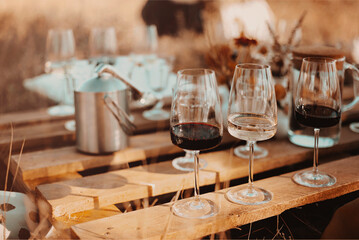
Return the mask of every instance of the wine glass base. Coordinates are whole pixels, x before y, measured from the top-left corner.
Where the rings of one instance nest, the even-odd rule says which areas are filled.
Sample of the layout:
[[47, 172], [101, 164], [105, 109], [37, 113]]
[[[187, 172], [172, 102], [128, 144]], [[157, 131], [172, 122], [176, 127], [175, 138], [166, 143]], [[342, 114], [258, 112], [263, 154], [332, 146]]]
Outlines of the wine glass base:
[[149, 120], [154, 120], [152, 121], [161, 120], [166, 120], [170, 118], [170, 114], [169, 112], [162, 109], [152, 109], [143, 112], [143, 117]]
[[68, 116], [73, 115], [75, 111], [73, 106], [65, 105], [55, 105], [57, 106], [49, 107], [47, 111], [49, 115], [54, 116]]
[[65, 122], [65, 129], [67, 129], [69, 131], [76, 131], [76, 124], [75, 120], [72, 120]]
[[257, 205], [262, 204], [268, 202], [272, 199], [272, 194], [268, 191], [264, 189], [260, 188], [254, 187], [249, 188], [248, 186], [240, 186], [232, 189], [227, 192], [226, 195], [227, 199], [232, 202], [244, 205]]
[[[239, 157], [243, 158], [248, 159], [250, 155], [250, 150], [248, 145], [244, 145], [246, 146], [239, 146], [234, 149], [234, 154], [238, 157]], [[268, 151], [265, 149], [261, 147], [260, 147], [255, 144], [254, 147], [254, 159], [257, 159], [266, 157], [268, 155]]]
[[356, 133], [359, 133], [359, 122], [354, 122], [356, 123], [351, 123], [349, 126], [352, 131]]
[[[173, 167], [176, 169], [183, 171], [193, 171], [194, 169], [194, 160], [193, 158], [179, 157], [177, 158], [175, 158], [172, 162]], [[201, 159], [199, 159], [199, 169], [204, 169], [207, 165], [208, 164], [205, 160]]]
[[208, 199], [199, 198], [197, 201], [194, 197], [189, 199], [181, 200], [182, 201], [177, 201], [172, 207], [173, 213], [179, 217], [195, 219], [203, 219], [217, 215], [219, 210], [218, 206], [212, 201]]
[[316, 173], [312, 170], [309, 170], [297, 173], [292, 177], [293, 181], [300, 185], [306, 186], [309, 187], [325, 187], [334, 185], [336, 183], [336, 179], [335, 177], [325, 173], [319, 171]]

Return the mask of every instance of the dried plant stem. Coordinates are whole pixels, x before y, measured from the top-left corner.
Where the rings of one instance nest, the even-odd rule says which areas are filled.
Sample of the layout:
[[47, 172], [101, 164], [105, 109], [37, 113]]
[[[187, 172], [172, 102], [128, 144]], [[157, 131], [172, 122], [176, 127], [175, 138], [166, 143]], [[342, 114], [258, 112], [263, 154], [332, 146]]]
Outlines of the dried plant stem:
[[[8, 157], [8, 161], [7, 166], [5, 179], [4, 194], [3, 202], [5, 205], [6, 196], [7, 186], [9, 174], [10, 168], [10, 163], [12, 150], [13, 144], [13, 135], [14, 137], [13, 126], [11, 122], [11, 131], [10, 144]], [[2, 212], [2, 214], [4, 217], [4, 224], [3, 239], [6, 239], [5, 233], [6, 223], [6, 210]]]
[[276, 34], [274, 30], [268, 22], [267, 23], [268, 29], [274, 41], [273, 49], [274, 47], [274, 49], [278, 49], [280, 48], [280, 44], [278, 40], [278, 36]]
[[22, 143], [21, 150], [20, 149], [19, 159], [17, 165], [16, 170], [14, 174], [13, 179], [10, 190], [10, 193], [8, 197], [8, 201], [9, 201], [11, 192], [12, 192], [13, 187], [15, 183], [19, 168], [20, 164], [23, 151], [25, 143], [25, 138]]
[[294, 36], [296, 32], [300, 27], [301, 26], [305, 16], [306, 16], [307, 12], [308, 11], [304, 11], [301, 15], [295, 26], [292, 31], [288, 40], [288, 43], [286, 44], [291, 45], [294, 38]]
[[251, 221], [248, 235], [248, 240], [250, 239], [250, 236], [252, 228], [252, 223]]
[[[166, 239], [166, 236], [169, 229], [172, 218], [174, 214], [173, 215], [173, 210], [172, 207], [166, 224], [166, 225], [163, 235], [161, 236], [161, 240]], [[179, 190], [177, 192], [173, 198], [171, 199], [170, 203], [172, 203], [172, 205], [176, 203], [178, 199], [181, 194], [182, 191], [183, 193], [183, 185], [182, 183], [182, 188]]]
[[[7, 186], [9, 174], [10, 168], [10, 163], [12, 151], [13, 143], [13, 137], [14, 133], [13, 130], [13, 126], [11, 122], [11, 132], [10, 143], [8, 159], [7, 166], [5, 181], [4, 192], [8, 191], [7, 190]], [[5, 200], [5, 194], [4, 196], [4, 202]]]
[[283, 227], [282, 225], [280, 229], [279, 226], [279, 215], [277, 215], [277, 220], [276, 233], [273, 237], [272, 240], [274, 240], [278, 234], [279, 235], [282, 236], [280, 233], [280, 232]]
[[152, 207], [158, 202], [158, 198], [157, 198], [152, 202], [153, 203], [149, 206]]
[[291, 236], [291, 239], [295, 239], [293, 237], [293, 235], [290, 229], [286, 223], [281, 215], [280, 216], [280, 217], [282, 220], [284, 224], [288, 230]]

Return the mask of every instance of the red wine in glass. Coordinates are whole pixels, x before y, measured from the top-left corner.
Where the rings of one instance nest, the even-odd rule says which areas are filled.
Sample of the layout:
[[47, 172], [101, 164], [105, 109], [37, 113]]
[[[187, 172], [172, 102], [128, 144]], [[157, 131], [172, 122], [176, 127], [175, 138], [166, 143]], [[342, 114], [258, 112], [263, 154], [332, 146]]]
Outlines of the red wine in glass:
[[336, 183], [336, 177], [318, 170], [318, 150], [320, 129], [334, 126], [340, 124], [341, 114], [341, 102], [340, 83], [336, 67], [337, 63], [335, 59], [319, 57], [310, 57], [303, 59], [300, 73], [298, 78], [296, 91], [293, 92], [293, 98], [295, 106], [294, 115], [299, 124], [314, 128], [314, 149], [313, 166], [312, 170], [306, 170], [296, 173], [293, 177], [293, 181], [301, 185], [309, 187], [327, 187]]
[[172, 101], [170, 123], [170, 136], [173, 144], [185, 150], [190, 152], [193, 157], [194, 187], [194, 198], [188, 198], [177, 201], [172, 205], [171, 209], [174, 214], [180, 217], [202, 219], [214, 216], [219, 213], [219, 207], [213, 200], [200, 197], [199, 186], [199, 151], [210, 149], [220, 144], [223, 134], [223, 122], [221, 105], [214, 71], [209, 69], [185, 69], [178, 71], [176, 85], [174, 89]]
[[172, 127], [170, 132], [171, 136], [172, 143], [183, 149], [190, 150], [202, 150], [211, 149], [221, 143], [222, 137], [220, 133], [220, 129], [216, 126], [210, 124], [204, 123], [191, 122], [187, 123], [183, 123], [177, 124]]
[[298, 106], [295, 110], [295, 116], [298, 122], [303, 125], [310, 127], [317, 128], [322, 128], [331, 127], [336, 125], [339, 124], [341, 115], [340, 112], [332, 108], [325, 106], [318, 105], [312, 104], [308, 104], [306, 105], [302, 105]]

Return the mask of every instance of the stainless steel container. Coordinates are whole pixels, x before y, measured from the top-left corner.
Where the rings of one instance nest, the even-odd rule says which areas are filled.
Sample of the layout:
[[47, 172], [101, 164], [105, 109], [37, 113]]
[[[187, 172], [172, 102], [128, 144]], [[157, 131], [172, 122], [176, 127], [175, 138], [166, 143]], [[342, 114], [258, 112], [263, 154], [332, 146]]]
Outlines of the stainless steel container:
[[128, 136], [133, 126], [129, 120], [127, 114], [129, 110], [128, 99], [128, 90], [125, 84], [114, 78], [109, 73], [102, 73], [96, 77], [85, 82], [75, 93], [75, 108], [76, 130], [76, 142], [78, 150], [86, 153], [97, 154], [102, 154], [109, 153], [123, 149], [128, 146]]

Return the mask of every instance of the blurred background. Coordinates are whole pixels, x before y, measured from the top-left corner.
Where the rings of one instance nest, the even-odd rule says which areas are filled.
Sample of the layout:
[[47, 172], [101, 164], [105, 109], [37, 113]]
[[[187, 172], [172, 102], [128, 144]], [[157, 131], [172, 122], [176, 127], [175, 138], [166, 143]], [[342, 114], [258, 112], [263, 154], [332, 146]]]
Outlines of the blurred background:
[[[286, 42], [295, 28], [295, 44], [308, 45], [317, 44], [333, 46], [344, 51], [349, 62], [358, 63], [359, 15], [359, 0], [293, 0], [241, 1], [220, 0], [215, 1], [177, 0], [148, 1], [144, 0], [107, 0], [103, 1], [91, 0], [64, 0], [60, 1], [50, 0], [2, 0], [0, 4], [0, 113], [46, 108], [57, 103], [45, 96], [26, 89], [23, 84], [25, 80], [43, 74], [46, 57], [46, 39], [49, 28], [72, 28], [75, 38], [77, 59], [89, 59], [89, 36], [92, 29], [98, 27], [114, 27], [117, 39], [117, 55], [127, 55], [137, 50], [144, 40], [137, 34], [139, 29], [152, 24], [157, 27], [158, 37], [158, 52], [175, 56], [174, 70], [191, 67], [212, 67], [206, 59], [214, 44], [218, 43], [231, 45], [234, 39], [244, 35], [249, 40], [254, 39], [260, 43], [273, 44], [275, 34], [279, 41]], [[305, 15], [299, 27], [295, 27], [302, 15]], [[271, 33], [268, 25], [272, 26], [276, 34]]]

